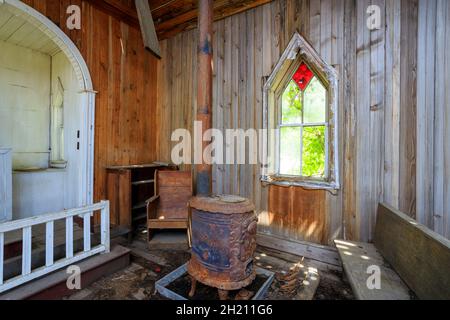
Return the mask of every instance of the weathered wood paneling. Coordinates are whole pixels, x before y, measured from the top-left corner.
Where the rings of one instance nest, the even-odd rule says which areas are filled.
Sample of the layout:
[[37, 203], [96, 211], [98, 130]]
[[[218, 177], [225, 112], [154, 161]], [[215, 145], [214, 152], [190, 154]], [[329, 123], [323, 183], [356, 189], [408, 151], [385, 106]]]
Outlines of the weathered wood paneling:
[[344, 96], [345, 106], [341, 112], [344, 116], [344, 121], [340, 123], [347, 123], [344, 127], [344, 143], [340, 146], [344, 153], [342, 185], [343, 183], [343, 203], [342, 207], [343, 221], [343, 233], [347, 239], [357, 239], [356, 219], [357, 215], [355, 203], [356, 203], [356, 194], [355, 190], [356, 180], [355, 164], [356, 164], [357, 149], [355, 148], [356, 134], [356, 114], [357, 110], [356, 103], [356, 93], [354, 89], [356, 85], [355, 73], [356, 71], [356, 43], [355, 39], [357, 31], [356, 26], [356, 12], [355, 1], [350, 0], [346, 0], [344, 6], [344, 32], [345, 36], [344, 43], [344, 58], [343, 71], [340, 82], [344, 82]]
[[450, 93], [448, 89], [450, 85], [449, 71], [450, 67], [450, 46], [448, 41], [450, 34], [450, 5], [448, 1], [434, 0], [429, 1], [419, 0], [418, 27], [418, 54], [417, 93], [417, 189], [417, 220], [450, 239], [450, 154], [448, 143], [450, 136]]
[[[89, 67], [95, 88], [98, 92], [96, 100], [95, 159], [94, 198], [98, 200], [105, 198], [106, 173], [105, 167], [115, 165], [125, 165], [139, 163], [146, 163], [157, 160], [156, 102], [157, 60], [148, 52], [144, 48], [140, 31], [97, 9], [85, 1], [77, 0], [61, 0], [57, 1], [43, 0], [26, 0], [24, 2], [35, 8], [45, 15], [67, 33], [81, 51]], [[67, 16], [66, 12], [68, 5], [81, 5], [82, 13], [82, 30], [67, 30], [66, 24]]]
[[386, 45], [386, 66], [385, 77], [390, 81], [386, 81], [385, 92], [386, 92], [385, 101], [385, 116], [384, 171], [384, 201], [397, 208], [399, 207], [400, 182], [399, 173], [399, 166], [400, 162], [399, 158], [400, 128], [400, 79], [400, 70], [401, 52], [399, 44], [400, 42], [401, 22], [398, 16], [401, 9], [401, 2], [396, 0], [386, 0], [386, 37], [385, 41]]
[[[260, 231], [292, 239], [326, 243], [337, 237], [361, 240], [370, 240], [374, 231], [377, 203], [384, 200], [414, 216], [415, 212], [415, 134], [416, 104], [415, 100], [416, 82], [415, 70], [417, 63], [417, 1], [389, 0], [342, 0], [280, 0], [225, 19], [215, 24], [214, 50], [214, 128], [262, 128], [262, 85], [264, 78], [269, 75], [295, 30], [299, 31], [310, 41], [325, 60], [336, 68], [340, 75], [340, 147], [343, 188], [335, 195], [322, 191], [311, 192], [301, 189], [289, 189], [261, 186], [259, 166], [215, 166], [214, 171], [215, 192], [238, 194], [252, 198], [256, 202], [260, 215]], [[194, 105], [196, 100], [192, 98], [193, 87], [179, 78], [188, 73], [195, 84], [195, 74], [191, 70], [195, 63], [196, 31], [183, 33], [190, 41], [183, 41], [182, 34], [161, 42], [163, 58], [159, 66], [158, 111], [161, 127], [160, 140], [169, 142], [171, 132], [178, 128], [192, 128], [192, 117], [187, 108], [179, 105], [188, 101]], [[379, 5], [382, 14], [381, 29], [372, 31], [367, 28], [368, 5]], [[160, 143], [158, 158], [170, 160], [171, 143]], [[318, 226], [312, 234], [307, 234], [316, 222]]]
[[325, 215], [326, 197], [325, 192], [318, 190], [304, 190], [300, 188], [290, 187], [280, 187], [274, 186], [270, 188], [268, 203], [269, 209], [267, 215], [269, 222], [270, 231], [287, 239], [312, 242], [315, 243], [323, 243], [327, 241], [326, 222], [327, 220]]
[[399, 209], [410, 216], [415, 218], [416, 210], [416, 142], [417, 134], [416, 136], [417, 92], [417, 30], [418, 0], [402, 0], [401, 5], [401, 34], [400, 39], [401, 55], [400, 72], [401, 76], [400, 85], [400, 155], [399, 159], [400, 181]]
[[[216, 22], [214, 40], [214, 128], [262, 128], [262, 82], [270, 73], [295, 30], [299, 31], [340, 74], [340, 149], [342, 189], [335, 195], [318, 190], [312, 198], [310, 190], [296, 189], [286, 192], [260, 185], [260, 166], [238, 166], [222, 165], [214, 167], [214, 192], [238, 194], [253, 198], [260, 213], [260, 232], [301, 240], [330, 243], [332, 239], [343, 236], [353, 240], [370, 240], [373, 234], [377, 202], [384, 201], [402, 210], [450, 238], [450, 203], [449, 170], [450, 156], [446, 143], [450, 137], [449, 91], [449, 50], [450, 6], [446, 0], [278, 0]], [[138, 30], [80, 0], [68, 1], [25, 0], [49, 17], [69, 35], [81, 50], [87, 61], [97, 90], [95, 170], [95, 197], [100, 200], [104, 195], [105, 166], [157, 160], [169, 161], [174, 143], [170, 142], [172, 131], [179, 128], [192, 129], [196, 105], [196, 65], [197, 37], [195, 29], [160, 42], [163, 58], [159, 63], [144, 50]], [[70, 4], [81, 4], [83, 12], [82, 30], [68, 31], [65, 27], [65, 9]], [[381, 29], [370, 31], [367, 27], [367, 7], [372, 4], [380, 6], [382, 13]], [[282, 228], [270, 219], [287, 204], [292, 204]], [[301, 224], [308, 216], [320, 226], [311, 235]], [[276, 193], [287, 199], [285, 203], [275, 199]]]
[[375, 245], [377, 250], [383, 257], [395, 270], [402, 279], [415, 294], [421, 299], [427, 299], [446, 300], [450, 299], [450, 274], [447, 269], [450, 264], [450, 241], [431, 231], [427, 228], [419, 224], [415, 223], [415, 220], [388, 206], [381, 205], [378, 212], [379, 216], [375, 234]]

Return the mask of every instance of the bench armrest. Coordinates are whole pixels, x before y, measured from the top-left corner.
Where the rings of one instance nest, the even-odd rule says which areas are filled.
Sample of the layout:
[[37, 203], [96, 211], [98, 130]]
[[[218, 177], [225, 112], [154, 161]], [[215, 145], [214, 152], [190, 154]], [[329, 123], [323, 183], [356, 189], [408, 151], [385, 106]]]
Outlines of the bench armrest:
[[153, 196], [153, 197], [146, 201], [147, 209], [147, 218], [150, 219], [155, 219], [156, 217], [156, 211], [158, 202], [160, 198], [160, 196], [158, 195]]
[[160, 196], [158, 195], [156, 195], [154, 196], [148, 200], [146, 201], [147, 205], [147, 206], [155, 203], [159, 200]]

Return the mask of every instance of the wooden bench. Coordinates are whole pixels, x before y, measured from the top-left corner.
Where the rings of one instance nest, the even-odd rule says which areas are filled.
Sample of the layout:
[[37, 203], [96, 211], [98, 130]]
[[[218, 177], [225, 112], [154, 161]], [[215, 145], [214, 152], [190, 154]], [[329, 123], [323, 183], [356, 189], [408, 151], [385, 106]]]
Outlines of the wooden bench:
[[155, 195], [147, 201], [147, 218], [148, 240], [149, 244], [155, 229], [186, 229], [188, 233], [188, 238], [190, 241], [189, 228], [189, 208], [188, 203], [193, 194], [192, 175], [190, 171], [186, 172], [176, 171], [155, 171]]
[[[439, 235], [397, 210], [385, 204], [380, 204], [378, 211], [374, 244], [352, 242], [340, 240], [335, 241], [345, 272], [357, 299], [364, 300], [407, 300], [415, 297], [425, 300], [435, 299], [440, 300], [450, 300], [450, 241]], [[372, 275], [368, 273], [369, 266], [378, 266], [381, 271], [381, 289], [370, 290], [367, 285], [367, 280]]]

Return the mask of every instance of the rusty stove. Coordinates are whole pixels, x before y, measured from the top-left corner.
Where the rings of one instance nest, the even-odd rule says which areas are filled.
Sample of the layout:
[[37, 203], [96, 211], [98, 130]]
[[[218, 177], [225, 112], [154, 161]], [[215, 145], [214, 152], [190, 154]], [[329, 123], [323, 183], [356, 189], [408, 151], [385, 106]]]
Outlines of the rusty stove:
[[219, 295], [222, 300], [226, 300], [229, 291], [241, 289], [248, 286], [255, 280], [256, 272], [254, 267], [253, 258], [256, 246], [257, 219], [254, 206], [248, 199], [232, 196], [214, 196], [210, 197], [196, 197], [190, 200], [191, 214], [192, 258], [188, 265], [188, 271], [192, 279], [192, 288], [190, 296], [194, 296], [197, 282], [219, 289]]
[[[196, 174], [197, 196], [190, 201], [191, 215], [192, 258], [188, 266], [188, 271], [192, 279], [192, 289], [189, 296], [194, 297], [197, 282], [219, 289], [219, 295], [221, 299], [227, 299], [228, 291], [241, 289], [252, 283], [257, 276], [253, 264], [253, 256], [256, 246], [256, 238], [257, 220], [254, 206], [249, 200], [230, 196], [210, 196], [212, 192], [212, 165], [204, 162], [196, 165]], [[201, 122], [203, 130], [208, 131], [212, 126], [213, 78], [212, 62], [213, 52], [212, 44], [213, 28], [213, 0], [199, 0], [198, 30], [199, 34], [197, 84], [197, 121]], [[202, 150], [205, 151], [211, 141], [202, 141]]]

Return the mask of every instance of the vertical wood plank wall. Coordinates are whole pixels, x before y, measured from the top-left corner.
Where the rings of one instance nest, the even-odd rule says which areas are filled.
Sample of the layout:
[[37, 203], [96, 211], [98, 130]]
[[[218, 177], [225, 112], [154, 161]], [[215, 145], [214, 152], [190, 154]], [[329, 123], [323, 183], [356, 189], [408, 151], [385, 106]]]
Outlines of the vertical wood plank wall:
[[[214, 167], [214, 192], [238, 194], [254, 199], [260, 213], [260, 231], [287, 238], [327, 244], [337, 237], [366, 241], [372, 238], [378, 201], [384, 201], [414, 217], [444, 235], [450, 238], [450, 152], [447, 146], [450, 136], [449, 51], [450, 5], [447, 0], [277, 0], [268, 4], [228, 18], [215, 23], [214, 54], [214, 128], [262, 128], [262, 85], [264, 77], [269, 75], [295, 30], [299, 31], [340, 74], [340, 157], [342, 189], [335, 195], [322, 191], [309, 191], [298, 188], [265, 187], [259, 182], [260, 167], [247, 165], [236, 166], [222, 165]], [[82, 0], [24, 0], [60, 26], [78, 46], [86, 59], [98, 94], [96, 110], [95, 199], [103, 199], [105, 194], [105, 166], [154, 161], [169, 161], [173, 144], [170, 140], [173, 130], [180, 128], [192, 129], [196, 106], [196, 30], [188, 31], [161, 42], [163, 58], [160, 62], [144, 51], [139, 31], [96, 9]], [[65, 10], [70, 3], [82, 6], [82, 31], [65, 29]], [[380, 6], [382, 13], [381, 29], [372, 31], [366, 27], [367, 7], [372, 4]]]
[[[88, 65], [93, 80], [94, 88], [98, 93], [96, 98], [95, 141], [94, 196], [96, 201], [105, 199], [106, 172], [105, 167], [113, 165], [125, 165], [139, 163], [147, 163], [157, 160], [156, 144], [156, 98], [157, 60], [144, 49], [140, 31], [95, 8], [83, 0], [25, 0], [24, 2], [33, 7], [49, 18], [63, 30], [79, 48]], [[67, 16], [66, 11], [69, 5], [79, 5], [82, 10], [82, 30], [67, 30], [66, 25]]]
[[[414, 217], [416, 212], [416, 119], [418, 0], [279, 0], [215, 23], [214, 48], [214, 128], [262, 128], [262, 79], [269, 75], [295, 30], [307, 38], [326, 61], [337, 69], [340, 75], [340, 155], [343, 186], [337, 195], [322, 191], [308, 191], [297, 188], [263, 187], [259, 181], [260, 167], [247, 165], [235, 166], [221, 165], [214, 168], [214, 192], [238, 194], [252, 198], [260, 211], [260, 231], [291, 239], [311, 241], [326, 244], [337, 237], [367, 241], [371, 239], [375, 225], [377, 204], [383, 200]], [[171, 148], [170, 136], [173, 130], [180, 128], [192, 129], [192, 114], [195, 109], [196, 30], [192, 30], [161, 42], [163, 58], [158, 67], [158, 92], [159, 142], [158, 159], [170, 160]], [[370, 31], [367, 26], [369, 5], [379, 5], [382, 14], [381, 29]]]
[[450, 2], [443, 0], [435, 0], [431, 1], [419, 0], [418, 33], [418, 53], [417, 92], [418, 99], [417, 116], [417, 220], [450, 239], [450, 150], [449, 146], [450, 136], [450, 42]]

